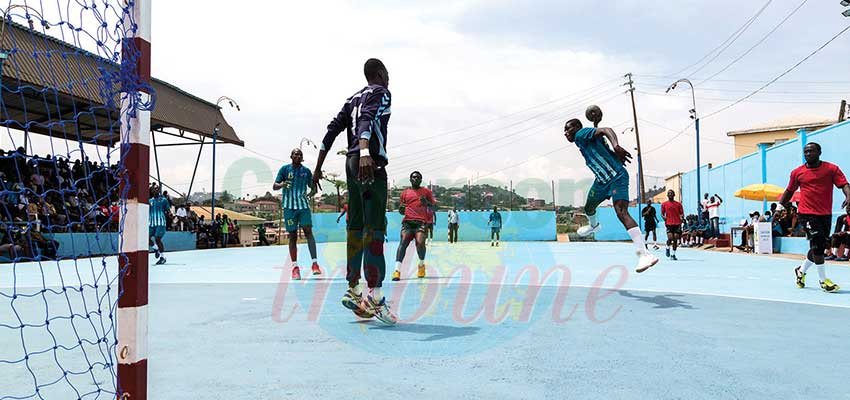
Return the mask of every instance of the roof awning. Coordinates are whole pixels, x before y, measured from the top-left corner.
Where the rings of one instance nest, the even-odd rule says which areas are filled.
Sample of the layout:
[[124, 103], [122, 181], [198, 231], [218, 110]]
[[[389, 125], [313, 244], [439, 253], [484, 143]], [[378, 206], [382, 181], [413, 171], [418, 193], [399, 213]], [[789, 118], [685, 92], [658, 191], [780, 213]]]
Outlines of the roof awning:
[[[0, 122], [9, 128], [77, 141], [109, 146], [119, 142], [120, 126], [117, 117], [120, 105], [118, 98], [117, 66], [114, 62], [18, 24], [4, 20], [4, 31], [0, 38], [0, 48], [9, 54], [2, 62], [2, 102], [0, 106]], [[243, 142], [224, 118], [219, 107], [154, 77], [152, 84], [156, 97], [156, 105], [151, 114], [151, 130], [170, 128], [211, 138], [216, 123], [220, 123], [217, 141], [244, 146]]]

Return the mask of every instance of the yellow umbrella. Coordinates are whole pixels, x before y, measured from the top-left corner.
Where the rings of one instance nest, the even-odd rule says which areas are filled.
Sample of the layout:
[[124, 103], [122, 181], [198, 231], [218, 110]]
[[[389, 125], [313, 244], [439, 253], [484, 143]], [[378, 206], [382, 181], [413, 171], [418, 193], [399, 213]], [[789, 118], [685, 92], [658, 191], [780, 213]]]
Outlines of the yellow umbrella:
[[748, 200], [764, 201], [765, 200], [778, 201], [784, 191], [784, 189], [778, 186], [770, 184], [752, 184], [736, 191], [733, 196]]

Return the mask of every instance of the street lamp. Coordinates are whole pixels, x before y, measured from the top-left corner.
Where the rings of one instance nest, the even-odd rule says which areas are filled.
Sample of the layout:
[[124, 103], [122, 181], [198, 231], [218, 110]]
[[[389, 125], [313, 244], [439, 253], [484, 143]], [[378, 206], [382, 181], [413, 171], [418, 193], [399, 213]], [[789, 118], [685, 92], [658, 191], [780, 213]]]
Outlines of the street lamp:
[[303, 137], [299, 145], [299, 149], [303, 150], [303, 146], [305, 142], [309, 145], [313, 147], [314, 149], [318, 149], [315, 143], [309, 139], [305, 137]]
[[690, 80], [684, 78], [676, 81], [667, 88], [666, 93], [668, 93], [676, 88], [678, 83], [686, 83], [690, 86], [692, 97], [692, 109], [689, 110], [690, 118], [694, 120], [695, 124], [695, 130], [696, 138], [695, 136], [696, 148], [696, 180], [697, 190], [696, 197], [698, 202], [697, 207], [697, 212], [698, 222], [702, 224], [702, 214], [700, 208], [701, 185], [700, 156], [699, 122], [698, 114], [697, 114], [695, 102], [695, 92], [694, 87]]
[[[215, 126], [213, 132], [212, 155], [212, 189], [211, 212], [211, 221], [214, 221], [215, 217], [215, 174], [216, 152], [217, 135], [220, 129], [220, 122], [217, 115]], [[242, 111], [234, 99], [222, 95], [216, 102], [216, 108], [221, 109], [220, 103], [226, 100], [231, 107], [235, 107], [238, 111]]]
[[[0, 95], [2, 95], [2, 77], [3, 65], [6, 59], [11, 55], [11, 51], [7, 50], [1, 46], [5, 42], [6, 28], [6, 24], [12, 22], [10, 14], [11, 11], [17, 8], [25, 9], [24, 10], [30, 30], [35, 30], [35, 24], [32, 18], [31, 14], [34, 14], [40, 21], [45, 30], [48, 30], [50, 27], [38, 10], [26, 5], [17, 4], [15, 5], [11, 5], [3, 10], [2, 11], [2, 16], [3, 20], [0, 24]], [[24, 146], [25, 152], [28, 147], [28, 131], [24, 131]]]

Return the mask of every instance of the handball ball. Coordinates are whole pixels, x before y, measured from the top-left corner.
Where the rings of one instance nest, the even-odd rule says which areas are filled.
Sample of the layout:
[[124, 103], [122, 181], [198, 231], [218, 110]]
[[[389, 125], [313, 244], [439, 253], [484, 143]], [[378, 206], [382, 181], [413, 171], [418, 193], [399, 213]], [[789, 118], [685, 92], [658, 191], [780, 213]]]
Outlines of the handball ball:
[[603, 115], [602, 111], [599, 106], [595, 105], [589, 105], [586, 110], [585, 115], [588, 120], [592, 122], [597, 122], [601, 121]]

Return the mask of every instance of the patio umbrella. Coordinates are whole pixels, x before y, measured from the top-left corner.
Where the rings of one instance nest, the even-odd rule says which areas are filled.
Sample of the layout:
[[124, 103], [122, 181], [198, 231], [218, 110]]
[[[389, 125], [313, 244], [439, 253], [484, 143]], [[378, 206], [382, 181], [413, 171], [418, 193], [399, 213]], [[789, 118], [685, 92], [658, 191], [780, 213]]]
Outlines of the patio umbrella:
[[770, 184], [752, 184], [736, 191], [733, 196], [748, 200], [764, 201], [768, 200], [775, 201], [779, 200], [784, 191], [784, 189], [778, 186]]

